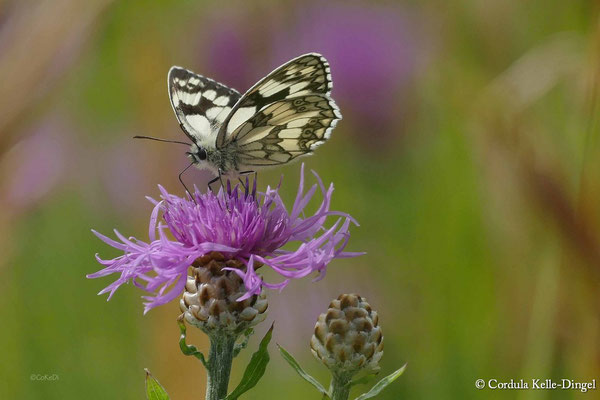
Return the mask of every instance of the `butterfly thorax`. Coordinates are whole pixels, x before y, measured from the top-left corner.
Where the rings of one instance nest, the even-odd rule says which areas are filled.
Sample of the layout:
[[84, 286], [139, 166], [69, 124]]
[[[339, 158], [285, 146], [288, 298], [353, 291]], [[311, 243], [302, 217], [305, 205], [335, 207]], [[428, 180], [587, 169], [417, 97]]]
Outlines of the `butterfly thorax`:
[[197, 145], [192, 145], [189, 153], [188, 154], [197, 167], [201, 169], [208, 169], [216, 174], [220, 171], [222, 174], [226, 174], [234, 172], [238, 169], [235, 148], [234, 150], [232, 143], [222, 148], [218, 149], [208, 146], [204, 147]]

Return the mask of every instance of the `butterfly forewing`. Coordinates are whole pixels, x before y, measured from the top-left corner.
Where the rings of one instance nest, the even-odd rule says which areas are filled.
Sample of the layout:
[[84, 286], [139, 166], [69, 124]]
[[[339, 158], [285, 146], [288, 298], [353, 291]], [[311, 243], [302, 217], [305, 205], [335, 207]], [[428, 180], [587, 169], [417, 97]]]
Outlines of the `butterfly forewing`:
[[244, 123], [269, 104], [303, 95], [316, 94], [329, 95], [332, 85], [329, 65], [325, 58], [318, 54], [311, 53], [296, 58], [278, 68], [260, 81], [244, 94], [227, 117], [219, 132], [217, 139], [217, 146], [222, 147], [227, 143], [236, 140], [234, 132]]
[[299, 156], [309, 154], [328, 139], [331, 131], [341, 116], [338, 109], [333, 102], [327, 95], [312, 94], [278, 101], [268, 105], [239, 127], [232, 134], [235, 138], [238, 163], [244, 166], [263, 166], [287, 163]]
[[168, 75], [168, 86], [171, 103], [182, 128], [194, 143], [207, 140], [213, 135], [216, 139], [216, 134], [236, 103], [241, 97], [240, 93], [213, 80], [179, 67], [172, 67]]
[[169, 91], [173, 107], [183, 130], [197, 146], [189, 154], [197, 155], [196, 162], [204, 161], [205, 165], [221, 173], [263, 166], [283, 164], [310, 153], [329, 138], [330, 132], [341, 117], [339, 110], [329, 95], [332, 85], [329, 65], [322, 55], [311, 53], [296, 58], [278, 68], [261, 80], [242, 96], [238, 92], [212, 80], [178, 67], [173, 67], [169, 73]]

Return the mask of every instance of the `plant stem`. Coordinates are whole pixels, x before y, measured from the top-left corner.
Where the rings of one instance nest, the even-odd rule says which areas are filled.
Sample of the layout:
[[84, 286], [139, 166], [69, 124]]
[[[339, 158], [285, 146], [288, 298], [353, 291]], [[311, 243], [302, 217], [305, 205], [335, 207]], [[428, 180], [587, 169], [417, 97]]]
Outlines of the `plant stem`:
[[350, 388], [349, 383], [351, 379], [351, 375], [342, 374], [338, 375], [333, 375], [332, 384], [332, 400], [347, 400], [349, 396]]
[[227, 394], [228, 386], [234, 353], [234, 347], [236, 338], [232, 336], [224, 334], [210, 336], [210, 342], [209, 359], [207, 364], [208, 380], [207, 378], [206, 400], [221, 400], [225, 398]]

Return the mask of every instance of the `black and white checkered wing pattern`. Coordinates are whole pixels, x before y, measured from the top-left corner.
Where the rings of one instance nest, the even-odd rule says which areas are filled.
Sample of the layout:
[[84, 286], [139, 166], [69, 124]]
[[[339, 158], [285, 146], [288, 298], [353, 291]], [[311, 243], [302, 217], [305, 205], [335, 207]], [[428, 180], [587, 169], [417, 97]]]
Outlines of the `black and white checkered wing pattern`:
[[195, 143], [204, 142], [202, 143], [212, 142], [213, 148], [217, 133], [234, 106], [241, 97], [240, 93], [215, 81], [180, 67], [173, 66], [168, 73], [168, 86], [171, 103], [176, 115], [183, 130], [190, 139]]
[[[242, 125], [252, 122], [253, 126], [257, 126], [256, 121], [261, 120], [259, 112], [273, 105], [311, 95], [321, 95], [327, 102], [332, 103], [330, 109], [338, 109], [329, 97], [332, 85], [329, 65], [325, 58], [315, 53], [309, 53], [298, 57], [281, 66], [268, 75], [247, 91], [233, 108], [219, 131], [217, 139], [217, 147], [223, 147], [228, 143], [238, 140], [237, 134], [242, 131], [246, 132], [248, 128]], [[252, 134], [244, 136], [246, 141], [252, 140]]]
[[341, 116], [338, 109], [330, 98], [326, 95], [311, 94], [298, 96], [291, 99], [281, 100], [268, 105], [234, 131], [238, 162], [240, 166], [249, 167], [267, 166], [288, 163], [297, 157], [309, 154], [328, 139], [331, 131]]

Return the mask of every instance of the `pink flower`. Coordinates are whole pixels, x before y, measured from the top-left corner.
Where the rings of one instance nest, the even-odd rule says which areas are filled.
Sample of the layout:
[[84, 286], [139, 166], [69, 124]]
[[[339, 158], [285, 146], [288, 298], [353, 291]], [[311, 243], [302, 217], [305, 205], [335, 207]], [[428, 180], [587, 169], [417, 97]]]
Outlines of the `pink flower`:
[[[222, 252], [227, 258], [241, 260], [245, 268], [234, 271], [243, 278], [248, 293], [240, 300], [261, 292], [262, 288], [281, 289], [287, 285], [291, 279], [304, 277], [314, 272], [318, 274], [316, 280], [324, 277], [328, 263], [335, 258], [351, 257], [363, 254], [343, 252], [349, 238], [349, 227], [351, 223], [358, 225], [349, 214], [329, 210], [333, 187], [332, 183], [327, 190], [318, 175], [314, 173], [318, 183], [304, 193], [304, 165], [302, 167], [299, 189], [291, 211], [287, 210], [279, 194], [279, 187], [273, 189], [268, 187], [265, 193], [257, 193], [255, 185], [252, 191], [242, 190], [237, 186], [232, 190], [228, 181], [227, 190], [222, 189], [217, 193], [200, 193], [197, 189], [192, 197], [183, 198], [170, 194], [159, 185], [162, 201], [150, 200], [156, 205], [150, 216], [149, 242], [125, 237], [115, 230], [116, 241], [94, 231], [99, 238], [111, 246], [123, 251], [123, 255], [110, 260], [97, 259], [105, 268], [87, 277], [94, 278], [119, 273], [120, 277], [99, 293], [110, 292], [109, 299], [122, 284], [131, 281], [137, 286], [155, 295], [146, 297], [145, 312], [156, 306], [166, 303], [181, 295], [186, 281], [188, 267], [198, 258], [213, 251]], [[275, 271], [285, 279], [278, 283], [267, 283], [255, 270], [257, 262]], [[306, 217], [303, 211], [319, 188], [323, 199], [314, 215]], [[296, 250], [282, 250], [281, 246], [294, 241], [300, 242]], [[326, 228], [325, 221], [333, 216], [338, 218], [330, 227]], [[176, 240], [170, 240], [169, 234]]]

